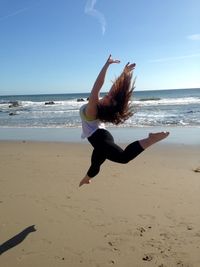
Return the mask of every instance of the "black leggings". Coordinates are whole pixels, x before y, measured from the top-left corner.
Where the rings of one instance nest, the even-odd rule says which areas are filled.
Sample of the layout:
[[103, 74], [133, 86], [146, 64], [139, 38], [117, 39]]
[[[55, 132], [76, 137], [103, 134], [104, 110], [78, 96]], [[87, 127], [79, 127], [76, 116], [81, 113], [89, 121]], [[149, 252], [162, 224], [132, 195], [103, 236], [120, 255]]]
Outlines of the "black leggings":
[[135, 158], [137, 156], [144, 150], [138, 141], [136, 141], [128, 145], [124, 150], [120, 147], [114, 143], [114, 139], [112, 135], [107, 130], [103, 129], [97, 129], [88, 139], [88, 140], [94, 148], [91, 159], [91, 165], [87, 173], [87, 175], [91, 178], [95, 176], [99, 173], [101, 164], [107, 159], [111, 160], [111, 161], [124, 164]]

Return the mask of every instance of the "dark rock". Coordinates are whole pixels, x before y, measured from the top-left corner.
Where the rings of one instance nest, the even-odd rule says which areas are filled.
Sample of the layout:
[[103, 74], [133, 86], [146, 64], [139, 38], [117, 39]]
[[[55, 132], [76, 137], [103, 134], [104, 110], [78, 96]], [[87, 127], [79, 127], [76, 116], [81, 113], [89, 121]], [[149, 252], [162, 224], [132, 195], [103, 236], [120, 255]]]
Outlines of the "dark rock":
[[48, 101], [50, 102], [45, 102], [45, 105], [54, 105], [56, 103], [53, 101]]
[[79, 98], [78, 97], [77, 102], [83, 102], [85, 100], [83, 98]]
[[15, 112], [11, 112], [10, 111], [9, 116], [17, 115]]
[[11, 108], [20, 106], [19, 102], [17, 101], [10, 101], [9, 104], [10, 102], [9, 108]]

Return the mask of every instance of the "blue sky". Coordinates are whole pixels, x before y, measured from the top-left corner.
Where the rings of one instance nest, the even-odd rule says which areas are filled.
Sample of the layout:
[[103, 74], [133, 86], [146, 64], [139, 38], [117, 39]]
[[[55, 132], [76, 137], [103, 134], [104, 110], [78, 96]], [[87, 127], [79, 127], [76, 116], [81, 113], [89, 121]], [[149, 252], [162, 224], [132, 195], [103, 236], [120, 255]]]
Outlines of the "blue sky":
[[101, 91], [107, 91], [111, 85], [111, 81], [119, 74], [127, 62], [136, 62], [137, 66], [135, 71], [136, 79], [136, 90], [168, 89], [185, 88], [200, 88], [200, 0], [194, 0], [85, 0], [0, 0], [0, 95], [13, 94], [60, 93], [89, 92], [99, 71], [110, 53], [113, 57], [121, 60], [121, 64], [111, 66], [108, 72], [105, 84]]

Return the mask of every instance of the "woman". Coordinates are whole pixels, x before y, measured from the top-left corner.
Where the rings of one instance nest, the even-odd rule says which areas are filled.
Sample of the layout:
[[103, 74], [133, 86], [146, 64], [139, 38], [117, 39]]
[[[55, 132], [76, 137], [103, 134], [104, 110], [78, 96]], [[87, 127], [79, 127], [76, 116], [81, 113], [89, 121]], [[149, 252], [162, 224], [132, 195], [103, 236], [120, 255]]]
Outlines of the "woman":
[[150, 146], [159, 141], [165, 138], [169, 135], [169, 132], [150, 133], [147, 138], [129, 144], [124, 150], [115, 143], [112, 136], [105, 128], [103, 122], [110, 122], [116, 125], [122, 123], [134, 114], [133, 113], [130, 105], [130, 101], [134, 87], [134, 80], [132, 83], [132, 73], [136, 65], [135, 63], [131, 64], [127, 63], [123, 71], [113, 84], [107, 95], [100, 99], [100, 89], [102, 88], [107, 70], [110, 65], [120, 63], [120, 61], [112, 59], [111, 55], [110, 55], [98, 76], [90, 93], [88, 104], [84, 105], [80, 108], [80, 114], [82, 121], [82, 138], [87, 138], [88, 140], [94, 148], [91, 159], [91, 165], [87, 173], [80, 183], [79, 186], [90, 183], [92, 178], [96, 176], [99, 172], [101, 164], [107, 159], [120, 163], [127, 163], [133, 159]]

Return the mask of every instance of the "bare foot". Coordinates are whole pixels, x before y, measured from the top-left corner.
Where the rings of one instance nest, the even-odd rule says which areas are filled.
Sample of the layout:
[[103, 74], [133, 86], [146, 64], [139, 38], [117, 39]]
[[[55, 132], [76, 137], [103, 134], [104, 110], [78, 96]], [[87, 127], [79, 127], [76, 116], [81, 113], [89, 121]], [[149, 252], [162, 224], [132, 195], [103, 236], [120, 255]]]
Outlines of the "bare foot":
[[142, 147], [145, 149], [150, 146], [166, 138], [169, 134], [169, 132], [159, 132], [155, 133], [150, 133], [148, 137], [149, 138], [144, 139], [139, 141]]
[[149, 134], [149, 138], [152, 143], [153, 144], [162, 140], [166, 138], [169, 134], [169, 132], [160, 132], [156, 133], [151, 133]]
[[79, 184], [79, 187], [85, 184], [90, 184], [91, 182], [91, 178], [90, 177], [86, 175], [81, 181]]

